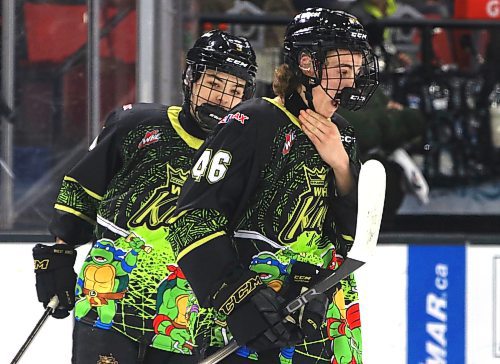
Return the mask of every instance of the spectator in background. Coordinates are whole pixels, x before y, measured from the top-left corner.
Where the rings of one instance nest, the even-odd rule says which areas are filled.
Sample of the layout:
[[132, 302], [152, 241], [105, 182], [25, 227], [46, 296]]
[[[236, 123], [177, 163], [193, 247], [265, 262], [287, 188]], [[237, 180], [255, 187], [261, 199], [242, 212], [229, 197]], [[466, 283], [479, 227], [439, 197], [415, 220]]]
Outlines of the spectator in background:
[[370, 43], [378, 55], [386, 59], [385, 64], [389, 64], [395, 59], [397, 66], [410, 67], [412, 63], [411, 58], [405, 53], [398, 50], [391, 46], [390, 31], [379, 24], [378, 21], [391, 16], [396, 13], [398, 6], [396, 0], [360, 0], [347, 10], [356, 16], [364, 26], [369, 36]]
[[484, 62], [481, 69], [482, 79], [483, 77], [483, 84], [478, 95], [476, 104], [477, 108], [483, 108], [488, 109], [490, 105], [490, 101], [489, 97], [494, 88], [495, 84], [500, 82], [500, 39], [500, 29], [495, 28], [490, 30], [488, 43], [485, 54]]
[[396, 0], [359, 0], [350, 9], [351, 13], [357, 16], [360, 21], [365, 27], [369, 35], [370, 42], [372, 46], [376, 45], [378, 46], [382, 44], [387, 33], [386, 33], [385, 29], [377, 24], [377, 20], [383, 19], [395, 13], [397, 9]]
[[415, 5], [416, 9], [423, 14], [436, 14], [440, 16], [442, 18], [449, 18], [450, 14], [450, 11], [448, 7], [440, 0], [426, 0], [423, 4], [419, 2], [419, 3]]

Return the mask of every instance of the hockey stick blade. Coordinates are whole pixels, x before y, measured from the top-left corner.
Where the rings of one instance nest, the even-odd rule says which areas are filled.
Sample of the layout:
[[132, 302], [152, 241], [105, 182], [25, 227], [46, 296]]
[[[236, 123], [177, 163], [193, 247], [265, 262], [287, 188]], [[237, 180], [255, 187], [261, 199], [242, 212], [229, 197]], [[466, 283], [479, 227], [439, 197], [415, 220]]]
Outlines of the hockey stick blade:
[[52, 312], [57, 308], [59, 304], [59, 300], [57, 296], [54, 296], [48, 303], [44, 313], [41, 317], [36, 325], [25, 342], [16, 355], [10, 364], [16, 364], [24, 353], [44, 323]]
[[[358, 205], [357, 222], [354, 242], [349, 252], [347, 257], [340, 267], [327, 277], [288, 303], [284, 310], [284, 317], [299, 310], [318, 295], [328, 290], [352, 273], [365, 264], [368, 259], [373, 255], [377, 244], [382, 216], [384, 203], [386, 183], [386, 176], [384, 167], [378, 160], [369, 160], [362, 165], [360, 173], [358, 187]], [[235, 340], [231, 340], [228, 344], [209, 357], [201, 361], [200, 364], [216, 364], [237, 350], [239, 347]]]

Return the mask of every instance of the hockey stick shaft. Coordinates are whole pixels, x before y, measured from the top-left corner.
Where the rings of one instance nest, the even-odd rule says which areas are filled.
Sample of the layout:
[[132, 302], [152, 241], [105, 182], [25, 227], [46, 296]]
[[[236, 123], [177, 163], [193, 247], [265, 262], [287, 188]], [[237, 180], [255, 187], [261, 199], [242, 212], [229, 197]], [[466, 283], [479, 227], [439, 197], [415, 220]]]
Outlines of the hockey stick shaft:
[[20, 359], [26, 350], [33, 340], [36, 335], [43, 325], [52, 312], [56, 309], [59, 304], [58, 296], [54, 296], [49, 302], [45, 311], [32, 331], [25, 342], [17, 353], [13, 360], [12, 359], [11, 364], [17, 364]]
[[[362, 266], [374, 252], [378, 239], [383, 210], [386, 181], [385, 169], [381, 163], [375, 160], [370, 160], [365, 163], [361, 169], [358, 188], [358, 213], [355, 240], [347, 258], [339, 268], [330, 275], [309, 289], [287, 304], [283, 311], [284, 317], [299, 310], [318, 295], [325, 292]], [[217, 351], [216, 353], [200, 362], [202, 364], [215, 364], [222, 360], [237, 350], [239, 347], [235, 340], [231, 340], [227, 345]]]

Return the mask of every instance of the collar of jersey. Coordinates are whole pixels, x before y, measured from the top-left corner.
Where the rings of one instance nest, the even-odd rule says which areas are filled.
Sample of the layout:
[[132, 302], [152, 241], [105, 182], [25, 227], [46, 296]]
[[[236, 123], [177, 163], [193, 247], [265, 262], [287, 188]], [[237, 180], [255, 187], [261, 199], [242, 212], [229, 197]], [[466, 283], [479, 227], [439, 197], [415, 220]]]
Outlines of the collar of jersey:
[[167, 113], [172, 126], [177, 133], [186, 143], [190, 147], [195, 149], [199, 149], [203, 143], [203, 140], [196, 137], [190, 134], [184, 129], [180, 123], [179, 118], [179, 114], [182, 108], [177, 106], [172, 106], [168, 108]]
[[300, 128], [300, 124], [298, 118], [295, 116], [281, 104], [276, 101], [273, 99], [265, 97], [261, 98], [271, 103], [283, 111], [289, 118], [293, 124]]

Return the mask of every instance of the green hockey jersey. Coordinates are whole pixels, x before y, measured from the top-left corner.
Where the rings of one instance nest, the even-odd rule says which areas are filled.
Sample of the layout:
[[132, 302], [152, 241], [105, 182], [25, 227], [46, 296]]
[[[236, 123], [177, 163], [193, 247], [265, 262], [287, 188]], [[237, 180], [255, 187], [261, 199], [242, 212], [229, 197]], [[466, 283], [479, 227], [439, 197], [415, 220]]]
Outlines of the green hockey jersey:
[[135, 341], [144, 340], [159, 349], [187, 354], [192, 354], [193, 341], [189, 326], [192, 316], [197, 314], [197, 305], [184, 276], [177, 266], [168, 238], [166, 222], [172, 214], [182, 186], [187, 177], [195, 151], [201, 146], [204, 136], [192, 119], [188, 119], [179, 107], [171, 107], [155, 104], [133, 104], [117, 109], [107, 118], [104, 129], [84, 157], [64, 178], [55, 206], [55, 215], [50, 225], [51, 233], [71, 244], [82, 244], [89, 241], [93, 244], [80, 272], [76, 288], [75, 319], [105, 330], [117, 330]]
[[[293, 264], [299, 261], [330, 269], [336, 269], [342, 262], [351, 246], [355, 229], [357, 206], [357, 188], [347, 196], [338, 196], [332, 169], [321, 159], [310, 139], [301, 130], [297, 116], [306, 106], [297, 94], [293, 94], [285, 102], [286, 108], [274, 100], [265, 98], [249, 100], [238, 105], [222, 121], [221, 127], [198, 152], [195, 162], [178, 201], [176, 216], [171, 220], [170, 239], [181, 268], [187, 276], [200, 304], [210, 306], [210, 296], [220, 285], [224, 278], [240, 264], [259, 274], [261, 280], [278, 292], [286, 285]], [[326, 320], [314, 335], [309, 335], [303, 343], [292, 348], [283, 348], [276, 358], [276, 363], [361, 363], [361, 329], [355, 279], [351, 275], [331, 295]], [[356, 180], [360, 166], [353, 129], [345, 119], [335, 115], [333, 119], [339, 129], [343, 145], [349, 157], [353, 176]], [[223, 318], [219, 316], [212, 331], [211, 346], [224, 345], [230, 336]], [[259, 354], [241, 347], [237, 355], [257, 359]]]

